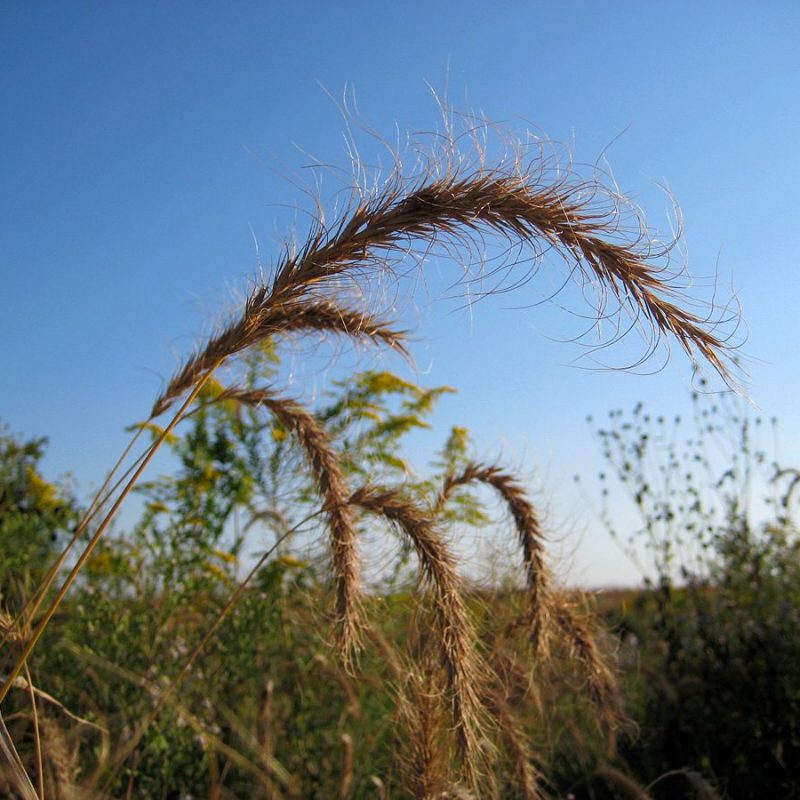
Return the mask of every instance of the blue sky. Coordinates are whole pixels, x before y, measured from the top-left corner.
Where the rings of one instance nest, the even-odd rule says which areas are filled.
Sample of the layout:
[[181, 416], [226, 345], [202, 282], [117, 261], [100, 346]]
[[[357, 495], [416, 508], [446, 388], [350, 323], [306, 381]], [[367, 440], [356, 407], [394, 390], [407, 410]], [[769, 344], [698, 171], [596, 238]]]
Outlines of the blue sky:
[[[742, 304], [748, 393], [762, 411], [781, 419], [781, 456], [797, 464], [800, 219], [798, 202], [800, 119], [800, 8], [796, 3], [505, 3], [125, 3], [9, 3], [0, 12], [0, 93], [5, 122], [0, 128], [0, 331], [3, 383], [0, 417], [17, 433], [50, 436], [49, 474], [71, 471], [84, 489], [96, 483], [124, 443], [123, 427], [142, 417], [177, 360], [233, 301], [259, 266], [254, 241], [268, 264], [305, 201], [288, 176], [306, 177], [311, 159], [348, 168], [340, 100], [354, 91], [362, 118], [387, 139], [442, 124], [431, 86], [458, 110], [481, 112], [510, 131], [534, 130], [568, 146], [576, 162], [593, 164], [603, 153], [618, 185], [644, 209], [650, 225], [668, 237], [674, 196], [682, 211], [689, 271], [704, 280], [717, 275], [720, 297], [734, 292]], [[454, 421], [472, 428], [480, 457], [502, 456], [525, 472], [546, 502], [560, 548], [573, 554], [573, 579], [586, 583], [632, 581], [637, 572], [604, 535], [571, 481], [576, 471], [590, 478], [602, 466], [584, 418], [644, 400], [655, 413], [678, 414], [687, 408], [692, 368], [677, 349], [668, 368], [651, 376], [570, 367], [581, 349], [553, 341], [575, 330], [557, 309], [534, 306], [550, 285], [545, 266], [540, 283], [465, 310], [463, 304], [422, 301], [417, 315], [416, 373], [424, 383], [456, 385], [460, 393], [441, 402], [436, 434], [413, 443], [422, 458]], [[363, 157], [374, 161], [379, 148], [365, 136]], [[339, 188], [330, 174], [324, 189]]]

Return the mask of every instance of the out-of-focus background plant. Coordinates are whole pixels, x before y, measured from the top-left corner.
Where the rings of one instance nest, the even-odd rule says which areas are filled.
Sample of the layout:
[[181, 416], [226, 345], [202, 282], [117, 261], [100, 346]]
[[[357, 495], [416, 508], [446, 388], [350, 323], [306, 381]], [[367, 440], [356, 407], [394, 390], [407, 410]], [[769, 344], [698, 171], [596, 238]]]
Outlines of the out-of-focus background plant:
[[[601, 602], [619, 638], [621, 659], [628, 674], [629, 702], [640, 732], [619, 751], [633, 772], [641, 778], [669, 775], [652, 790], [664, 789], [666, 797], [688, 779], [679, 770], [690, 769], [712, 780], [724, 797], [795, 797], [800, 791], [800, 555], [797, 514], [799, 474], [795, 468], [777, 462], [778, 421], [765, 420], [737, 398], [694, 393], [692, 419], [668, 419], [638, 403], [629, 413], [613, 409], [602, 427], [590, 419], [609, 469], [601, 474], [604, 523], [640, 563], [647, 578], [645, 590], [606, 596]], [[629, 529], [620, 528], [619, 518], [638, 520]], [[624, 515], [625, 496], [637, 515]]]

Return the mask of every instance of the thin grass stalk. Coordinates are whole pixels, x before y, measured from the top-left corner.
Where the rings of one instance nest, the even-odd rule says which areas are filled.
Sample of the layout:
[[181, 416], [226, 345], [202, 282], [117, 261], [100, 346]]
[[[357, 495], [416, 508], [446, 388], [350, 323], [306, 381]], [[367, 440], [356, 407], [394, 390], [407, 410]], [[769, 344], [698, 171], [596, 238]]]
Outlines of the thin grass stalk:
[[526, 733], [517, 719], [507, 700], [502, 695], [499, 688], [493, 687], [486, 694], [486, 702], [497, 722], [499, 731], [506, 743], [513, 766], [517, 787], [523, 800], [546, 800], [547, 796], [541, 787], [541, 776], [533, 763], [533, 754], [528, 746]]
[[548, 635], [551, 623], [550, 576], [545, 557], [546, 553], [544, 538], [536, 509], [527, 497], [524, 489], [513, 477], [498, 466], [469, 463], [461, 472], [446, 477], [437, 506], [439, 510], [457, 487], [476, 482], [491, 486], [504, 500], [513, 519], [523, 557], [528, 593], [528, 621], [530, 641], [534, 656], [541, 654], [546, 656]]
[[428, 514], [406, 499], [396, 490], [383, 490], [367, 486], [356, 491], [350, 498], [350, 503], [383, 517], [396, 526], [409, 538], [418, 556], [423, 577], [433, 592], [433, 614], [442, 666], [447, 677], [450, 709], [465, 771], [471, 783], [477, 785], [488, 760], [487, 743], [484, 735], [485, 713], [480, 697], [480, 687], [491, 671], [481, 657], [477, 645], [477, 638], [461, 593], [461, 585], [453, 557]]
[[39, 800], [45, 800], [44, 773], [44, 768], [41, 741], [41, 736], [36, 698], [33, 684], [29, 668], [26, 663], [25, 668], [26, 678], [28, 685], [28, 690], [31, 707], [31, 711], [34, 735], [34, 749], [36, 761]]
[[129, 776], [126, 788], [125, 800], [131, 800], [133, 797], [133, 793], [135, 786], [136, 771], [138, 767], [138, 761], [131, 770]]
[[38, 800], [37, 793], [24, 767], [1, 713], [0, 714], [0, 751], [11, 768], [11, 778], [16, 790], [21, 796], [23, 800]]
[[26, 644], [0, 691], [0, 704], [4, 700], [14, 681], [21, 671], [29, 656], [82, 568], [91, 555], [97, 544], [124, 501], [130, 493], [141, 475], [171, 431], [178, 423], [186, 410], [192, 403], [204, 384], [213, 373], [213, 369], [202, 377], [159, 437], [147, 452], [145, 457], [108, 512], [63, 583], [56, 596]]
[[220, 800], [221, 796], [220, 771], [216, 753], [209, 745], [205, 737], [201, 737], [201, 744], [203, 747], [209, 767], [209, 781], [208, 800]]
[[27, 692], [31, 692], [42, 701], [54, 706], [67, 717], [79, 724], [90, 727], [101, 733], [107, 733], [106, 729], [100, 725], [76, 714], [50, 694], [30, 683], [27, 678], [18, 677], [14, 683], [14, 687]]

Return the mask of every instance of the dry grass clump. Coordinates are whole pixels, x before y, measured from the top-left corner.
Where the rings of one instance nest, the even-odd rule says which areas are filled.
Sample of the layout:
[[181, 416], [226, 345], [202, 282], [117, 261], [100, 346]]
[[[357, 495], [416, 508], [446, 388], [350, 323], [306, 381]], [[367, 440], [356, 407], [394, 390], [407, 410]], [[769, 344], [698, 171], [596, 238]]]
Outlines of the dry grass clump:
[[466, 771], [472, 780], [477, 780], [487, 760], [484, 726], [484, 709], [481, 701], [480, 684], [489, 677], [491, 671], [478, 652], [476, 635], [464, 600], [454, 558], [435, 528], [429, 515], [408, 500], [397, 490], [380, 490], [375, 487], [362, 487], [349, 498], [352, 504], [381, 516], [394, 525], [410, 540], [418, 556], [424, 581], [433, 594], [432, 610], [441, 663], [447, 677], [448, 699], [458, 742], [462, 753]]
[[554, 601], [553, 614], [555, 621], [570, 652], [580, 666], [589, 698], [612, 726], [625, 718], [616, 677], [604, 658], [598, 643], [598, 630], [595, 622], [588, 614], [577, 611], [574, 604], [563, 594]]
[[507, 628], [505, 635], [512, 636], [523, 628], [529, 632], [534, 667], [549, 658], [549, 638], [558, 635], [580, 668], [585, 680], [589, 697], [610, 723], [618, 722], [623, 716], [617, 683], [613, 672], [604, 659], [598, 640], [598, 632], [589, 615], [579, 612], [567, 593], [555, 586], [551, 572], [547, 564], [545, 540], [538, 513], [520, 481], [497, 465], [484, 465], [470, 462], [460, 472], [446, 477], [438, 503], [439, 510], [457, 487], [477, 482], [491, 486], [503, 499], [513, 520], [522, 554], [527, 590], [527, 611]]
[[547, 796], [542, 787], [542, 777], [534, 764], [534, 755], [529, 744], [527, 733], [517, 718], [511, 704], [504, 695], [501, 687], [487, 689], [484, 700], [494, 718], [509, 755], [514, 781], [520, 796], [524, 800], [544, 800]]
[[[83, 532], [95, 514], [102, 518], [17, 658], [0, 692], [2, 702], [65, 595], [122, 504], [158, 450], [215, 372], [253, 347], [275, 338], [312, 332], [333, 333], [406, 352], [403, 333], [368, 306], [366, 287], [375, 279], [402, 278], [398, 266], [405, 256], [437, 250], [469, 260], [488, 238], [497, 237], [507, 245], [508, 260], [491, 274], [506, 269], [516, 288], [532, 276], [531, 263], [549, 250], [562, 258], [579, 285], [596, 289], [595, 312], [602, 318], [609, 295], [644, 331], [653, 348], [663, 336], [678, 342], [685, 351], [708, 362], [726, 381], [730, 379], [725, 342], [712, 319], [692, 311], [665, 269], [666, 248], [651, 242], [642, 225], [626, 239], [614, 193], [591, 181], [572, 180], [567, 173], [549, 181], [544, 163], [517, 158], [491, 166], [480, 149], [472, 159], [464, 158], [453, 139], [415, 175], [405, 175], [400, 165], [374, 192], [355, 187], [346, 206], [329, 224], [321, 213], [300, 248], [285, 250], [267, 276], [253, 287], [239, 312], [184, 361], [155, 401], [148, 422], [170, 410], [173, 414], [151, 446], [133, 465], [130, 478], [119, 488], [107, 482], [78, 531]], [[270, 388], [261, 390], [228, 389], [219, 397], [262, 406], [294, 434], [314, 474], [329, 532], [338, 643], [345, 660], [358, 648], [363, 626], [354, 506], [389, 520], [412, 544], [420, 564], [424, 585], [430, 593], [439, 664], [446, 678], [446, 700], [468, 783], [475, 789], [490, 760], [485, 721], [490, 712], [506, 732], [526, 797], [540, 797], [522, 732], [500, 694], [486, 694], [482, 687], [495, 681], [480, 652], [454, 559], [428, 510], [419, 508], [399, 491], [370, 486], [351, 492], [342, 464], [321, 423], [301, 404]], [[536, 511], [513, 476], [494, 466], [472, 464], [446, 482], [441, 501], [457, 486], [479, 481], [493, 487], [504, 499], [513, 518], [524, 561], [528, 595], [527, 626], [535, 654], [545, 654], [548, 635], [556, 628], [565, 636], [586, 673], [590, 693], [602, 705], [610, 705], [615, 688], [588, 626], [553, 594], [544, 555], [544, 543]], [[54, 568], [35, 594], [35, 603], [14, 625], [21, 629], [30, 622], [58, 574]], [[345, 773], [352, 773], [352, 742], [342, 741]], [[349, 796], [352, 787], [344, 780], [339, 796]], [[457, 796], [447, 787], [435, 790], [442, 796]], [[7, 625], [6, 638], [13, 641], [15, 632]], [[421, 797], [434, 791], [420, 787]]]
[[540, 650], [546, 650], [551, 614], [550, 586], [551, 580], [545, 557], [545, 544], [538, 516], [532, 503], [528, 498], [521, 484], [511, 475], [499, 467], [470, 463], [460, 473], [446, 477], [438, 505], [443, 505], [456, 487], [476, 483], [484, 483], [495, 489], [505, 502], [513, 519], [523, 557], [529, 601], [526, 622], [529, 628], [533, 655], [537, 656]]

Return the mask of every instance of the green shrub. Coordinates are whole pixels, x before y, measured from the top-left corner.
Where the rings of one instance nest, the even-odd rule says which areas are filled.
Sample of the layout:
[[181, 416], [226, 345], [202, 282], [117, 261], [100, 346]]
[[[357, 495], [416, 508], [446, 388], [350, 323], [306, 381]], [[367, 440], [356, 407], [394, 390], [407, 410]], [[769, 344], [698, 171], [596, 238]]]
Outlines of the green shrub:
[[[637, 672], [629, 679], [633, 715], [641, 734], [623, 747], [622, 754], [636, 774], [645, 782], [674, 769], [691, 768], [709, 776], [729, 798], [800, 796], [800, 540], [792, 506], [795, 471], [779, 469], [757, 442], [763, 423], [729, 405], [696, 394], [694, 435], [682, 442], [679, 419], [673, 427], [638, 406], [629, 417], [613, 411], [611, 428], [598, 432], [606, 456], [641, 515], [642, 525], [633, 538], [647, 542], [657, 569], [650, 589], [615, 619], [626, 650], [635, 652]], [[712, 446], [725, 445], [712, 455]]]

